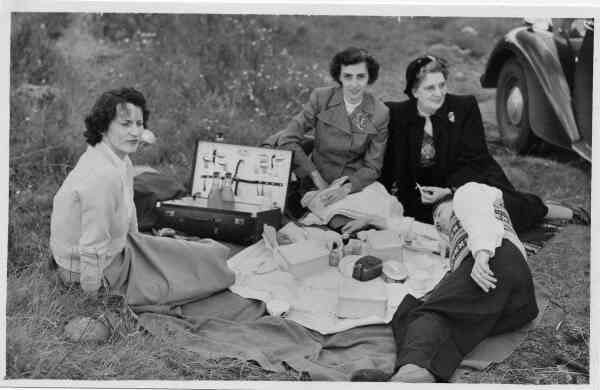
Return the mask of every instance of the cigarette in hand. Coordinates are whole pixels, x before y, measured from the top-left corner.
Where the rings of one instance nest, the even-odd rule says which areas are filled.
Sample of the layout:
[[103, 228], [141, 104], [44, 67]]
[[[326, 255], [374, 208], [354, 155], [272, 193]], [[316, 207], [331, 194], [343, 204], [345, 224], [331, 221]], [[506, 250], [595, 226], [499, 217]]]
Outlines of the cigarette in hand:
[[417, 182], [416, 186], [419, 191], [420, 191], [421, 195], [425, 194], [428, 195], [432, 195], [435, 191], [431, 189], [427, 188], [428, 187], [427, 186], [420, 186]]
[[417, 183], [416, 182], [416, 187], [420, 193], [422, 197], [423, 193], [423, 190], [421, 186]]

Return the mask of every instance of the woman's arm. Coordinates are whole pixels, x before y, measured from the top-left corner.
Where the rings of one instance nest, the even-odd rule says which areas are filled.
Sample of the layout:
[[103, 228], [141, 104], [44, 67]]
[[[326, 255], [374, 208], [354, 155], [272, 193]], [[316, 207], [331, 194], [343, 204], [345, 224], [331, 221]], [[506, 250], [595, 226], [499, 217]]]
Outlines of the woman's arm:
[[381, 173], [388, 137], [389, 111], [386, 106], [383, 118], [380, 122], [375, 124], [377, 133], [371, 140], [362, 159], [362, 167], [357, 170], [354, 174], [349, 175], [349, 180], [352, 184], [350, 193], [359, 191], [366, 186], [378, 179]]
[[305, 177], [315, 172], [318, 172], [314, 164], [305, 152], [301, 146], [305, 133], [315, 128], [317, 119], [317, 115], [319, 111], [319, 106], [317, 90], [313, 90], [308, 101], [303, 107], [302, 111], [293, 118], [281, 133], [277, 142], [279, 148], [293, 151], [293, 159], [294, 163], [297, 168], [295, 172], [299, 177]]
[[480, 251], [489, 251], [490, 257], [494, 257], [495, 249], [501, 245], [504, 234], [504, 226], [502, 222], [495, 217], [494, 203], [498, 199], [502, 197], [502, 192], [496, 188], [481, 183], [470, 182], [458, 188], [453, 199], [453, 211], [468, 235], [468, 245], [470, 250], [474, 255]]
[[130, 221], [129, 232], [135, 233], [139, 231], [137, 215], [137, 208], [134, 201], [133, 197], [135, 192], [134, 187], [135, 170], [131, 161], [127, 156], [127, 172], [131, 195], [132, 197], [133, 213], [132, 218]]
[[465, 108], [466, 112], [463, 122], [461, 136], [458, 146], [458, 155], [454, 166], [449, 174], [448, 181], [448, 185], [452, 187], [458, 187], [470, 181], [481, 181], [481, 178], [490, 162], [491, 157], [487, 148], [485, 137], [485, 132], [480, 111], [478, 105], [477, 101], [474, 96], [469, 96], [467, 104]]
[[80, 281], [82, 289], [87, 292], [95, 292], [100, 288], [103, 274], [103, 267], [107, 262], [107, 249], [111, 239], [109, 218], [114, 218], [116, 206], [116, 194], [109, 192], [109, 182], [97, 179], [88, 181], [77, 190], [77, 195], [81, 209], [81, 236], [79, 241], [80, 261]]
[[409, 150], [409, 129], [405, 119], [407, 116], [407, 102], [387, 102], [385, 103], [389, 110], [390, 118], [388, 126], [388, 139], [381, 174], [380, 181], [390, 193], [395, 192], [394, 194], [407, 210], [413, 210], [417, 207], [415, 203], [418, 201], [414, 188], [415, 184], [410, 173]]
[[395, 148], [398, 149], [395, 134], [388, 126], [388, 139], [386, 143], [386, 147], [384, 153], [384, 157], [380, 176], [379, 180], [384, 186], [390, 193], [396, 181], [396, 171], [395, 167], [396, 163]]
[[502, 196], [502, 192], [496, 188], [482, 184], [471, 182], [462, 186], [456, 191], [453, 201], [453, 209], [456, 216], [467, 233], [468, 237], [467, 242], [474, 259], [474, 263], [470, 275], [473, 280], [483, 291], [488, 292], [496, 287], [498, 281], [489, 266], [489, 261], [494, 257], [495, 249], [501, 245], [504, 235], [504, 224], [495, 217], [494, 203]]

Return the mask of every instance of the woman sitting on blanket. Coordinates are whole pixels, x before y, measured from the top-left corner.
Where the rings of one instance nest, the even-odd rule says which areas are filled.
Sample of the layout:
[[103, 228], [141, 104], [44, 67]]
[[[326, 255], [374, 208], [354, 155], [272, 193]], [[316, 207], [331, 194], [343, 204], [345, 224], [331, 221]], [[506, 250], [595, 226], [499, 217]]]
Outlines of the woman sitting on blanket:
[[[352, 381], [376, 381], [423, 382], [448, 381], [465, 356], [481, 341], [488, 336], [515, 330], [534, 319], [538, 313], [531, 273], [527, 264], [525, 249], [516, 234], [507, 211], [504, 206], [502, 193], [499, 189], [483, 184], [471, 182], [458, 188], [452, 198], [448, 195], [438, 201], [434, 207], [433, 220], [441, 235], [449, 239], [451, 269], [435, 288], [422, 299], [407, 295], [398, 307], [391, 322], [397, 353], [395, 374], [386, 374], [378, 370], [359, 370], [353, 374]], [[348, 223], [343, 229], [349, 232], [359, 230], [367, 224], [379, 224], [381, 228], [391, 228], [402, 225], [392, 220], [383, 223], [379, 221], [356, 220]]]
[[52, 265], [57, 266], [60, 279], [67, 285], [79, 283], [84, 291], [95, 295], [102, 286], [114, 294], [126, 293], [128, 304], [166, 303], [204, 297], [233, 284], [234, 276], [225, 263], [228, 248], [211, 240], [195, 243], [145, 235], [138, 233], [136, 210], [133, 199], [133, 168], [129, 155], [137, 150], [149, 116], [144, 96], [135, 89], [123, 88], [106, 92], [99, 97], [85, 121], [86, 130], [84, 134], [88, 147], [55, 195], [51, 219], [50, 245], [53, 257]]
[[[291, 195], [288, 204], [296, 217], [302, 210], [297, 208], [298, 199], [311, 189], [325, 190], [337, 179], [347, 176], [347, 181], [340, 183], [336, 182], [332, 189], [321, 194], [324, 206], [334, 203], [374, 182], [380, 175], [387, 138], [388, 108], [368, 91], [368, 87], [377, 80], [380, 65], [366, 50], [350, 47], [336, 54], [330, 64], [330, 75], [338, 85], [319, 88], [313, 90], [308, 101], [301, 112], [280, 132], [274, 135], [274, 139], [268, 143], [280, 148], [294, 151], [294, 172], [301, 182], [296, 194]], [[303, 148], [305, 134], [314, 129], [314, 144], [310, 158]]]
[[432, 205], [464, 183], [474, 181], [491, 185], [501, 190], [506, 208], [518, 233], [529, 229], [545, 219], [559, 219], [577, 223], [589, 224], [589, 214], [581, 208], [571, 208], [542, 201], [538, 196], [516, 190], [505, 175], [501, 167], [488, 152], [482, 119], [475, 96], [463, 96], [447, 93], [447, 80], [449, 73], [445, 60], [428, 54], [416, 59], [409, 64], [406, 71], [406, 93], [410, 99], [402, 102], [386, 102], [390, 110], [389, 135], [381, 180], [389, 191], [395, 193], [405, 209], [406, 214], [424, 222], [431, 223]]

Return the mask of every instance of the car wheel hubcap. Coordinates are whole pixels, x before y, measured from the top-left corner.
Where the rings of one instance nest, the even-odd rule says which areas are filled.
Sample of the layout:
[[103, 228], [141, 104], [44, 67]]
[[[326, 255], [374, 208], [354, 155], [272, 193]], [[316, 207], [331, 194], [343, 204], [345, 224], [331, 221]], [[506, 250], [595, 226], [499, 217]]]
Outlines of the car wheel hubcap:
[[517, 86], [515, 86], [510, 89], [507, 99], [506, 104], [506, 109], [509, 121], [513, 125], [518, 125], [522, 119], [524, 102], [523, 95], [520, 88]]

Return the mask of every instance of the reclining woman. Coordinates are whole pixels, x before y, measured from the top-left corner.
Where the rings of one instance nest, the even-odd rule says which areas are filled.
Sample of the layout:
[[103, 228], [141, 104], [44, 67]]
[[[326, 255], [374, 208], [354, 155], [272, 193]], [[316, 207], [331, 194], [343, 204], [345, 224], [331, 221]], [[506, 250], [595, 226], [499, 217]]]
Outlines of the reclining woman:
[[560, 219], [578, 223], [589, 224], [589, 214], [582, 209], [573, 209], [555, 204], [545, 203], [536, 195], [518, 191], [510, 182], [499, 165], [488, 152], [481, 115], [474, 96], [461, 96], [447, 93], [446, 83], [449, 73], [446, 63], [443, 59], [428, 55], [417, 58], [407, 66], [405, 92], [409, 97], [408, 101], [386, 103], [390, 109], [389, 137], [381, 181], [389, 191], [395, 191], [407, 214], [421, 221], [431, 223], [431, 205], [446, 195], [451, 194], [454, 189], [467, 182], [473, 181], [487, 184], [498, 188], [502, 191], [505, 205], [518, 233], [529, 229], [545, 219]]
[[[515, 330], [534, 319], [538, 313], [531, 273], [526, 261], [526, 252], [513, 227], [508, 213], [504, 207], [502, 193], [499, 189], [483, 184], [471, 182], [457, 188], [453, 198], [447, 194], [434, 205], [433, 220], [441, 235], [448, 238], [450, 251], [450, 270], [432, 291], [420, 300], [408, 294], [398, 307], [391, 322], [397, 355], [395, 373], [389, 374], [377, 370], [365, 369], [353, 372], [352, 381], [376, 381], [425, 382], [448, 381], [464, 357], [486, 337]], [[380, 228], [394, 229], [401, 224], [401, 218], [389, 218], [386, 222], [362, 220], [351, 221], [342, 230], [350, 232], [361, 229], [368, 224], [379, 224]]]
[[52, 265], [57, 266], [60, 278], [67, 285], [80, 284], [84, 291], [95, 295], [102, 286], [111, 294], [126, 295], [127, 304], [138, 305], [181, 303], [188, 300], [203, 298], [232, 284], [235, 276], [227, 267], [225, 260], [229, 249], [215, 241], [185, 242], [168, 238], [151, 236], [138, 233], [136, 210], [133, 198], [133, 168], [129, 155], [136, 151], [149, 116], [144, 96], [132, 87], [106, 91], [98, 98], [85, 121], [86, 130], [84, 134], [88, 147], [61, 186], [54, 198], [51, 220], [50, 245], [53, 257]]
[[[321, 190], [327, 188], [336, 179], [347, 176], [348, 180], [335, 191], [329, 191], [323, 195], [322, 202], [326, 206], [342, 199], [349, 194], [359, 191], [376, 180], [380, 175], [387, 138], [388, 108], [367, 90], [378, 79], [379, 64], [366, 50], [350, 47], [335, 55], [331, 61], [329, 71], [332, 78], [338, 85], [318, 88], [312, 91], [308, 102], [300, 113], [293, 118], [284, 130], [274, 135], [274, 140], [268, 143], [294, 152], [293, 162], [294, 172], [300, 181], [297, 198], [314, 189]], [[310, 158], [303, 148], [305, 134], [314, 129], [314, 145]]]

